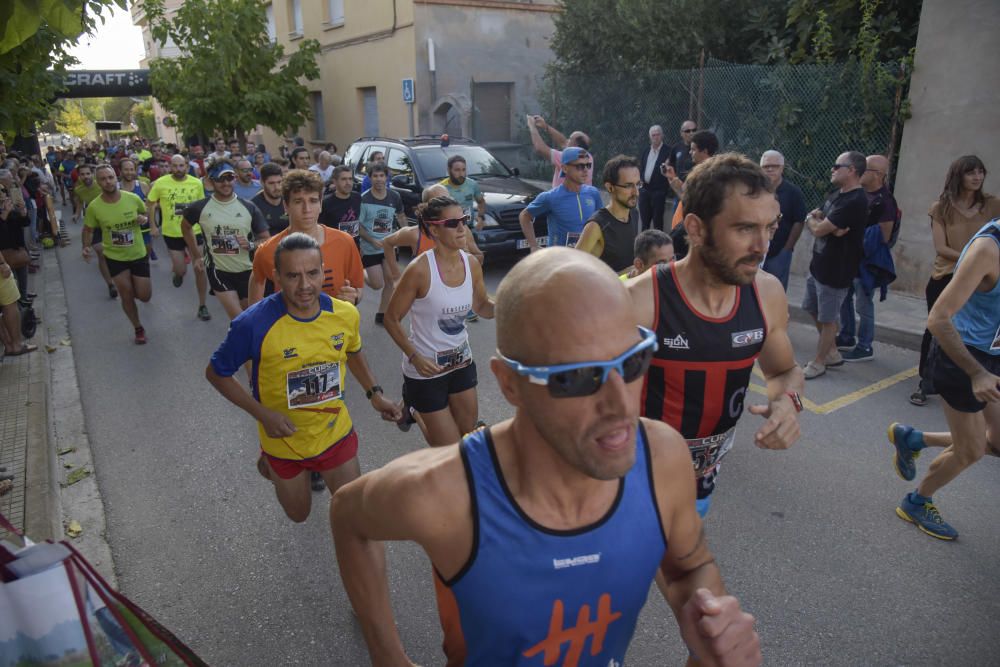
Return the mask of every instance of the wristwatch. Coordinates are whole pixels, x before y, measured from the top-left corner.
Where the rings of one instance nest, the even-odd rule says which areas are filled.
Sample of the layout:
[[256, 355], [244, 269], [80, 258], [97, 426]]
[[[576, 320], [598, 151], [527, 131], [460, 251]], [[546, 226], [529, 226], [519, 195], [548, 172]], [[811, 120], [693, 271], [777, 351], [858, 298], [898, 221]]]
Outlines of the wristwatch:
[[366, 399], [370, 400], [375, 393], [380, 393], [380, 394], [384, 393], [382, 387], [378, 385], [373, 385], [370, 389], [366, 391]]
[[798, 413], [802, 412], [803, 408], [802, 400], [800, 396], [797, 392], [789, 391], [785, 393], [791, 400], [796, 411]]

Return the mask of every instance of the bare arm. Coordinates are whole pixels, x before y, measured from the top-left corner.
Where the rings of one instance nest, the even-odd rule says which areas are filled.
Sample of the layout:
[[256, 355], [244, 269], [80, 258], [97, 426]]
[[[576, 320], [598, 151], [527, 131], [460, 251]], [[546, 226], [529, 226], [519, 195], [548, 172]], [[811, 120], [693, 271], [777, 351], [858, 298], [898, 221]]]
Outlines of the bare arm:
[[147, 217], [149, 222], [151, 233], [155, 236], [159, 234], [159, 227], [158, 227], [155, 214], [157, 209], [158, 203], [157, 201], [146, 200]]
[[533, 219], [526, 207], [519, 213], [519, 221], [522, 232], [526, 240], [528, 246], [531, 252], [538, 250], [537, 240], [534, 232], [533, 223]]
[[964, 259], [959, 265], [953, 278], [935, 303], [929, 315], [927, 326], [946, 355], [958, 365], [971, 379], [973, 392], [979, 400], [992, 402], [1000, 401], [1000, 378], [988, 372], [969, 352], [951, 319], [965, 304], [974, 292], [982, 288], [992, 288], [1000, 277], [997, 267], [1000, 260], [1000, 249], [992, 239], [978, 239], [969, 248]]
[[402, 326], [402, 320], [409, 311], [422, 288], [425, 292], [429, 288], [430, 278], [428, 262], [422, 254], [404, 270], [400, 281], [393, 293], [384, 315], [384, 325], [391, 338], [421, 375], [428, 377], [439, 374], [443, 369], [433, 361], [418, 353], [408, 338]]
[[881, 233], [883, 238], [883, 242], [887, 244], [891, 238], [892, 232], [895, 222], [893, 221], [884, 221], [879, 223]]
[[476, 259], [480, 267], [484, 266], [485, 256], [484, 254], [478, 246], [473, 235], [470, 231], [466, 237], [466, 251]]
[[604, 241], [603, 234], [599, 225], [595, 222], [588, 222], [585, 226], [577, 243], [575, 248], [599, 258], [603, 252], [604, 248]]
[[476, 199], [477, 205], [477, 216], [476, 229], [481, 230], [485, 227], [485, 217], [487, 210], [485, 198], [480, 194]]
[[790, 230], [789, 236], [784, 247], [785, 250], [793, 250], [799, 239], [802, 233], [804, 226], [804, 222], [798, 222], [793, 224]]
[[238, 380], [233, 377], [224, 377], [217, 374], [210, 364], [206, 366], [205, 374], [206, 380], [226, 399], [246, 412], [263, 425], [268, 435], [273, 438], [288, 437], [295, 433], [297, 429], [288, 417], [264, 406], [249, 393]]
[[418, 229], [415, 227], [406, 227], [392, 233], [383, 239], [383, 248], [385, 255], [385, 260], [389, 269], [389, 274], [394, 282], [398, 282], [400, 278], [400, 270], [395, 251], [397, 247], [410, 245], [412, 247], [413, 243], [408, 241], [413, 229]]
[[566, 145], [567, 141], [567, 137], [557, 129], [546, 123], [545, 124], [545, 128], [548, 132], [550, 139], [555, 146], [562, 147]]
[[960, 258], [960, 251], [954, 249], [948, 246], [946, 236], [945, 229], [943, 223], [939, 220], [932, 218], [931, 228], [934, 247], [937, 254], [942, 258], [948, 261], [955, 262]]
[[655, 281], [656, 267], [626, 281], [626, 288], [632, 300], [633, 310], [638, 324], [649, 329], [655, 329], [656, 324], [655, 319], [656, 305], [654, 301], [653, 281]]
[[805, 223], [809, 228], [811, 233], [817, 237], [821, 237], [829, 235], [840, 236], [847, 234], [849, 230], [840, 228], [827, 218], [815, 215], [812, 212], [806, 219]]
[[487, 319], [494, 319], [494, 302], [489, 296], [486, 288], [481, 265], [475, 262], [470, 262], [469, 265], [472, 273], [473, 283], [473, 311], [477, 314]]
[[263, 279], [257, 274], [256, 269], [252, 269], [248, 285], [248, 301], [250, 305], [254, 304], [262, 299], [264, 295], [265, 280]]
[[[376, 379], [368, 364], [363, 351], [348, 354], [347, 365], [351, 373], [357, 380], [362, 388], [366, 392], [378, 384]], [[374, 392], [369, 400], [373, 408], [387, 421], [397, 421], [400, 417], [400, 412], [395, 402], [388, 399], [380, 392]]]
[[194, 266], [200, 270], [204, 268], [204, 261], [196, 240], [193, 230], [193, 224], [184, 216], [181, 222], [182, 232], [188, 251], [191, 256]]
[[550, 158], [550, 148], [541, 138], [536, 122], [536, 118], [541, 118], [529, 114], [527, 117], [527, 124], [533, 148], [538, 155], [548, 161]]

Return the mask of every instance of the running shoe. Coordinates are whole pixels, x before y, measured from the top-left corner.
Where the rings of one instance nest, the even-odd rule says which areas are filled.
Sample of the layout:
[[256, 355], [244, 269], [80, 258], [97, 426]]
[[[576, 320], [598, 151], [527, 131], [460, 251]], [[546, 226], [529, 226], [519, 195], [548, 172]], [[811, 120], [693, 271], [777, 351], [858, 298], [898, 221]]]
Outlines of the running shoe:
[[916, 524], [919, 529], [929, 535], [938, 539], [950, 541], [958, 537], [957, 531], [943, 520], [935, 505], [929, 501], [922, 505], [912, 502], [908, 493], [896, 509], [896, 514], [903, 520]]
[[147, 340], [144, 329], [143, 327], [137, 327], [135, 330], [135, 344], [139, 345], [143, 345], [147, 343]]
[[118, 293], [117, 290], [113, 284], [112, 285], [108, 285], [108, 288], [109, 298], [114, 299], [118, 297]]
[[927, 403], [927, 396], [922, 388], [919, 388], [909, 396], [909, 401], [913, 404], [917, 406], [925, 406]]
[[172, 283], [175, 288], [180, 288], [183, 283], [184, 275], [173, 274]]
[[322, 492], [326, 487], [325, 483], [320, 473], [314, 471], [310, 473], [311, 489], [316, 492]]
[[465, 318], [467, 322], [474, 322], [479, 320], [479, 316], [471, 309], [467, 314]]
[[856, 339], [853, 337], [842, 336], [838, 333], [835, 343], [838, 350], [843, 351], [847, 351], [853, 349], [856, 345]]
[[158, 257], [155, 251], [151, 247], [150, 250], [150, 260], [154, 261], [158, 261]]
[[841, 366], [846, 362], [842, 354], [837, 350], [832, 350], [827, 356], [825, 360], [825, 367], [828, 368]]
[[807, 380], [813, 379], [826, 373], [826, 366], [824, 365], [815, 363], [815, 361], [809, 361], [803, 368], [804, 378]]
[[197, 313], [197, 317], [203, 321], [207, 321], [211, 320], [211, 315], [205, 305], [200, 305]]
[[912, 481], [915, 477], [915, 461], [920, 455], [920, 451], [909, 446], [907, 442], [913, 431], [912, 427], [893, 422], [888, 428], [887, 433], [888, 440], [895, 447], [894, 465], [897, 473], [903, 480]]

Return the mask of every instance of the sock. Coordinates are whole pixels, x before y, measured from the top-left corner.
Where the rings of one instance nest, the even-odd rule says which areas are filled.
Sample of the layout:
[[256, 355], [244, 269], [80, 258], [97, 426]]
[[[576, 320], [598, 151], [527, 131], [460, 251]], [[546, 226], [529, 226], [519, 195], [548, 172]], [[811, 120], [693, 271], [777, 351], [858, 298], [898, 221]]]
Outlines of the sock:
[[927, 446], [923, 438], [923, 432], [916, 429], [913, 429], [906, 437], [906, 444], [912, 451], [919, 451]]
[[925, 497], [919, 494], [917, 490], [916, 490], [908, 495], [910, 502], [917, 505], [924, 505], [932, 501], [932, 497]]

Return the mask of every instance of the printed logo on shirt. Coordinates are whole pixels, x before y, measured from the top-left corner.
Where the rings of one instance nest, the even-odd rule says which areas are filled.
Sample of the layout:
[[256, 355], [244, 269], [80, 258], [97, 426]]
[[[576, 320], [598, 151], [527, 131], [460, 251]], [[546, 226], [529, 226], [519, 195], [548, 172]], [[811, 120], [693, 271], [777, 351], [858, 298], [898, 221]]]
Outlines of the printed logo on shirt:
[[[559, 664], [565, 667], [579, 667], [585, 646], [589, 643], [591, 657], [600, 654], [603, 649], [603, 642], [609, 626], [622, 616], [622, 612], [611, 612], [611, 594], [605, 593], [599, 597], [596, 619], [590, 620], [590, 605], [584, 604], [575, 616], [577, 620], [577, 625], [563, 628], [565, 614], [564, 603], [558, 599], [554, 601], [548, 629], [548, 635], [540, 642], [523, 653], [523, 657], [530, 658], [542, 653], [545, 666]], [[565, 657], [560, 663], [562, 645], [569, 644]]]
[[601, 553], [597, 553], [568, 558], [560, 559], [554, 558], [553, 563], [554, 569], [561, 569], [583, 565], [596, 564], [600, 562]]
[[762, 328], [751, 330], [731, 333], [732, 347], [736, 348], [748, 346], [762, 342], [764, 338], [764, 332]]
[[686, 350], [691, 349], [688, 340], [680, 333], [673, 338], [663, 338], [663, 345], [671, 349], [682, 349]]
[[298, 356], [297, 351], [295, 347], [285, 348], [283, 352], [284, 359], [290, 359]]
[[344, 344], [344, 333], [340, 333], [330, 336], [331, 343], [335, 350], [340, 351]]

